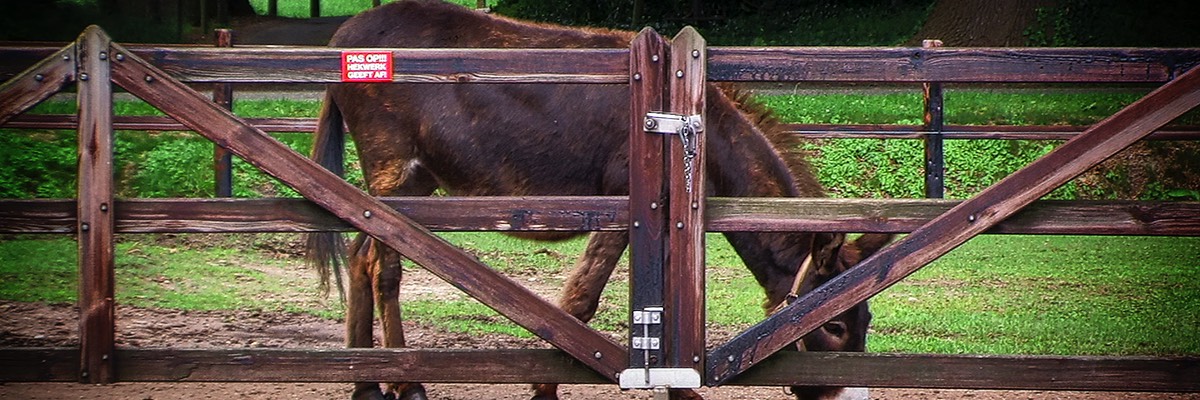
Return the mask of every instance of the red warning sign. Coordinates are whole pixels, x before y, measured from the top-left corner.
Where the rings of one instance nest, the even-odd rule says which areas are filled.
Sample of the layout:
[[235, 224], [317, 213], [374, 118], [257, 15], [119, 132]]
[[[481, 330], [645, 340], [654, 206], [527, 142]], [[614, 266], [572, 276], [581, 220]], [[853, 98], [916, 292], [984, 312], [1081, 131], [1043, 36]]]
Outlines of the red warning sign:
[[341, 81], [346, 82], [391, 82], [393, 69], [392, 54], [388, 52], [377, 52], [343, 51], [341, 59]]

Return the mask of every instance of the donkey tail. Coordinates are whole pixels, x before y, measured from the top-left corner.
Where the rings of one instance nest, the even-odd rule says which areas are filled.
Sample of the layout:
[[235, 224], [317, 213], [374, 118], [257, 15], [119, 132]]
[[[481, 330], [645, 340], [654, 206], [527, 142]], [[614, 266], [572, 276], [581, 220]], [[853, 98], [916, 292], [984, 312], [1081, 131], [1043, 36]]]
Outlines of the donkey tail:
[[860, 253], [862, 258], [864, 259], [872, 255], [893, 241], [896, 235], [892, 234], [872, 234], [864, 234], [858, 237], [853, 243], [854, 245]]
[[[327, 92], [319, 115], [317, 129], [314, 136], [311, 160], [340, 177], [344, 175], [345, 132], [343, 115], [330, 94]], [[334, 277], [339, 297], [345, 299], [341, 270], [346, 261], [346, 247], [342, 234], [335, 232], [308, 233], [306, 240], [306, 252], [309, 263], [316, 268], [320, 277], [320, 290], [323, 295], [328, 295], [330, 287], [330, 275]]]

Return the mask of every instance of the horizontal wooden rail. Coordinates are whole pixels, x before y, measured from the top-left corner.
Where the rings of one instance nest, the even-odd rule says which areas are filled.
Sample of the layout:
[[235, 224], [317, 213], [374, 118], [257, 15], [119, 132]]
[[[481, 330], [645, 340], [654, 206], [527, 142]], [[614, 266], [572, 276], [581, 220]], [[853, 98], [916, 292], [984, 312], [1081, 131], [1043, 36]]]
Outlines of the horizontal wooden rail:
[[[628, 229], [627, 197], [384, 197], [383, 202], [433, 231], [618, 231]], [[708, 231], [779, 231], [879, 232], [908, 233], [958, 204], [960, 200], [916, 199], [854, 199], [712, 198], [708, 203], [706, 222]], [[350, 231], [352, 227], [307, 201], [300, 199], [138, 199], [117, 201], [114, 207], [117, 233], [197, 233]], [[1200, 202], [1090, 201], [1039, 201], [987, 232], [999, 234], [1158, 235], [1175, 236], [1200, 236]], [[76, 232], [74, 200], [0, 200], [0, 233], [47, 233], [68, 234]]]
[[810, 385], [927, 388], [966, 389], [1135, 391], [1144, 392], [1200, 392], [1200, 358], [1190, 357], [1034, 356], [1008, 355], [953, 355], [931, 354], [790, 352], [779, 353], [728, 382], [729, 385], [788, 385], [799, 382]]
[[898, 82], [1015, 83], [1159, 83], [1167, 81], [1200, 63], [1200, 49], [1070, 48], [879, 48], [857, 47], [778, 47], [774, 48], [712, 47], [708, 49], [708, 78], [714, 81]]
[[[1014, 83], [1163, 83], [1200, 63], [1200, 49], [1066, 48], [875, 48], [853, 47], [780, 47], [776, 48], [708, 47], [708, 78], [714, 81], [903, 82]], [[627, 83], [628, 53], [626, 49], [519, 50], [507, 49], [393, 49], [398, 82], [506, 82], [536, 80], [546, 82]], [[332, 83], [340, 80], [339, 48], [303, 47], [238, 46], [230, 48], [132, 45], [127, 48], [183, 82], [295, 82]], [[0, 47], [0, 80], [7, 79], [53, 53], [62, 46], [17, 45]]]
[[[468, 383], [558, 383], [601, 384], [609, 382], [556, 349], [484, 350], [370, 349], [309, 350], [269, 349], [143, 349], [119, 348], [115, 353], [117, 382], [297, 382], [408, 381]], [[732, 385], [772, 386], [811, 385], [969, 389], [1041, 390], [1093, 390], [1155, 392], [1200, 392], [1200, 359], [1188, 357], [1045, 356], [795, 352], [781, 352], [728, 383]], [[0, 348], [0, 382], [77, 382], [79, 352], [73, 348]]]
[[[423, 83], [443, 82], [518, 83], [595, 83], [628, 84], [628, 49], [374, 49], [393, 52], [394, 81]], [[180, 81], [190, 83], [287, 83], [291, 82], [324, 83], [340, 83], [341, 54], [342, 50], [367, 50], [320, 47], [283, 47], [271, 46], [205, 47], [131, 45], [123, 47]], [[48, 56], [58, 48], [46, 47], [0, 47], [0, 79], [6, 79]]]
[[[1088, 126], [1021, 126], [999, 125], [946, 125], [941, 132], [944, 139], [993, 139], [1016, 140], [1069, 140], [1086, 130]], [[784, 124], [783, 129], [792, 133], [815, 139], [864, 138], [887, 139], [920, 139], [930, 134], [919, 125], [881, 125], [847, 124], [836, 125], [824, 124]], [[1149, 135], [1145, 140], [1200, 140], [1200, 126], [1167, 126]]]
[[[1031, 126], [983, 125], [947, 125], [942, 132], [944, 139], [995, 139], [1018, 140], [1068, 140], [1086, 130], [1087, 126]], [[783, 130], [814, 139], [868, 138], [885, 139], [919, 139], [929, 134], [917, 125], [814, 124], [783, 124]], [[5, 128], [24, 129], [76, 129], [79, 119], [74, 115], [61, 115], [32, 114], [17, 116], [1, 126]], [[166, 116], [114, 116], [114, 129], [124, 130], [183, 131], [190, 129]], [[315, 118], [245, 118], [247, 123], [266, 132], [315, 132], [317, 122]], [[1147, 137], [1146, 140], [1200, 140], [1200, 126], [1176, 126], [1161, 129]]]
[[[166, 348], [152, 349], [119, 348], [114, 352], [117, 382], [338, 382], [403, 380], [408, 381], [466, 383], [580, 383], [599, 384], [611, 382], [559, 350], [546, 349], [459, 350], [431, 349], [176, 349]], [[0, 349], [0, 382], [77, 382], [79, 353], [76, 348], [28, 348], [24, 349]]]

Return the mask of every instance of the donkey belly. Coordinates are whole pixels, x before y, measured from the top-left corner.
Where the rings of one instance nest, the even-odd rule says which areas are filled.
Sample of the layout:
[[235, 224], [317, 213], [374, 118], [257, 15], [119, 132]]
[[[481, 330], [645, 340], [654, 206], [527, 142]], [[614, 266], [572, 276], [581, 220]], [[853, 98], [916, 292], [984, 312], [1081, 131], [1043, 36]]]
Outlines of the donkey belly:
[[615, 194], [625, 192], [628, 117], [626, 89], [620, 87], [588, 85], [479, 85], [408, 85], [404, 90], [421, 100], [417, 144], [420, 164], [428, 168], [448, 192], [464, 195], [572, 195]]

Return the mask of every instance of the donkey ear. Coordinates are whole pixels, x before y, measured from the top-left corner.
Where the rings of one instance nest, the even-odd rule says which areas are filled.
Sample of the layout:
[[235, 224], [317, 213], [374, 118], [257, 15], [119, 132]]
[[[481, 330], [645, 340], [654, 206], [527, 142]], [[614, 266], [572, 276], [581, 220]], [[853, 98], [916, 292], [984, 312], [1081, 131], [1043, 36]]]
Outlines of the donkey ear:
[[863, 259], [869, 257], [890, 243], [894, 239], [895, 235], [891, 234], [864, 234], [851, 243], [858, 251], [860, 255], [860, 259], [853, 262], [856, 264]]
[[822, 276], [831, 277], [841, 272], [838, 267], [837, 257], [843, 244], [845, 239], [845, 235], [840, 233], [819, 233], [814, 236], [812, 253], [814, 265], [818, 274]]

